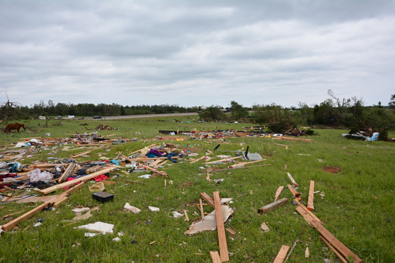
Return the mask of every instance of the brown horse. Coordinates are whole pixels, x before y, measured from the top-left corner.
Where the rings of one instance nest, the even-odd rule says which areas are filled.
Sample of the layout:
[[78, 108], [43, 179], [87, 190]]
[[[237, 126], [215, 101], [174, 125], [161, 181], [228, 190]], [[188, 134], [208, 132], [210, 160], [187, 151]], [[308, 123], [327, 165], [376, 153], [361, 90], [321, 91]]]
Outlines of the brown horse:
[[8, 135], [11, 131], [12, 130], [17, 130], [19, 133], [19, 131], [21, 127], [25, 129], [23, 130], [26, 130], [26, 128], [25, 124], [17, 123], [12, 123], [7, 125], [4, 131], [4, 133], [8, 133]]

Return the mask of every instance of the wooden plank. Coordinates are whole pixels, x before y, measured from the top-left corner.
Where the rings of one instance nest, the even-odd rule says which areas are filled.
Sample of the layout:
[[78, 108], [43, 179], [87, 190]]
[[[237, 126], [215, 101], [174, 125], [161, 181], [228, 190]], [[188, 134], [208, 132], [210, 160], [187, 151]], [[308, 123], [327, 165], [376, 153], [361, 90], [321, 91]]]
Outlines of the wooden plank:
[[282, 245], [282, 246], [275, 259], [273, 263], [283, 263], [288, 251], [290, 247], [285, 245]]
[[326, 240], [336, 249], [346, 258], [352, 257], [353, 258], [355, 263], [362, 263], [363, 261], [349, 249], [344, 245], [326, 229], [322, 225], [322, 224], [315, 220], [314, 219], [311, 223]]
[[60, 177], [58, 180], [58, 183], [62, 183], [60, 182], [64, 181], [73, 173], [76, 166], [76, 164], [74, 163], [70, 163], [66, 170], [65, 171]]
[[209, 162], [204, 163], [206, 164], [219, 163], [226, 162], [238, 159], [243, 158], [243, 156], [238, 156], [229, 158], [223, 159], [221, 159]]
[[309, 215], [301, 206], [298, 206], [296, 209], [303, 217], [310, 225], [312, 225], [311, 222], [315, 219]]
[[[14, 228], [21, 220], [25, 220], [31, 217], [35, 214], [41, 211], [47, 206], [48, 206], [52, 199], [49, 201], [45, 202], [39, 206], [38, 206], [35, 208], [26, 213], [2, 226], [2, 228], [4, 231], [8, 231]], [[54, 199], [56, 198], [55, 196]]]
[[302, 204], [298, 201], [294, 199], [297, 204], [308, 214], [315, 220], [321, 223], [322, 224], [324, 223], [311, 211], [307, 209], [307, 207]]
[[204, 219], [204, 213], [203, 208], [202, 199], [199, 199], [200, 207], [201, 215], [203, 221]]
[[213, 263], [220, 263], [222, 262], [219, 255], [218, 251], [210, 251], [210, 255]]
[[129, 154], [129, 155], [133, 155], [133, 154], [141, 152], [143, 149], [147, 147], [148, 148], [154, 147], [157, 145], [155, 144], [151, 144], [153, 145], [145, 146], [145, 147], [135, 151]]
[[204, 192], [199, 194], [201, 195], [201, 197], [211, 206], [214, 208], [215, 208], [214, 199], [209, 196], [209, 195]]
[[275, 194], [275, 200], [273, 201], [277, 201], [278, 198], [282, 191], [283, 191], [284, 187], [285, 186], [280, 186], [277, 190]]
[[56, 208], [60, 206], [61, 204], [69, 199], [67, 196], [65, 196], [61, 197], [62, 198], [56, 200], [52, 205], [52, 206]]
[[205, 158], [207, 156], [203, 156], [190, 162], [190, 164], [192, 164], [201, 160]]
[[320, 236], [321, 238], [325, 243], [336, 255], [343, 263], [348, 263], [348, 261], [333, 247], [321, 234]]
[[300, 193], [296, 191], [294, 187], [290, 185], [287, 185], [289, 190], [290, 190], [293, 196], [295, 197], [299, 197], [300, 195]]
[[100, 171], [93, 173], [89, 175], [84, 176], [77, 179], [59, 184], [45, 189], [40, 190], [39, 192], [44, 195], [65, 187], [74, 185], [82, 181], [86, 181], [103, 174], [110, 172], [116, 168], [116, 166], [111, 166]]
[[223, 219], [222, 210], [220, 202], [220, 196], [218, 191], [217, 191], [213, 193], [214, 199], [215, 209], [217, 228], [220, 251], [220, 257], [222, 262], [226, 262], [229, 261], [228, 249], [227, 246], [226, 237]]
[[307, 208], [311, 211], [314, 210], [314, 202], [313, 204], [314, 196], [314, 185], [315, 183], [312, 179], [310, 182], [310, 186], [308, 200], [308, 204]]
[[237, 164], [231, 165], [230, 164], [229, 168], [234, 168], [245, 167], [243, 166], [247, 165], [263, 161], [266, 161], [266, 159], [260, 159], [262, 160], [258, 160], [249, 162], [242, 162]]
[[297, 187], [298, 185], [292, 176], [288, 171], [287, 174], [293, 185], [293, 186]]
[[183, 209], [184, 213], [186, 219], [184, 220], [189, 221], [189, 216], [188, 218], [187, 212], [188, 211], [184, 210]]
[[79, 157], [83, 155], [86, 155], [90, 153], [92, 151], [84, 151], [86, 152], [82, 152], [78, 154], [72, 155], [71, 158], [74, 158], [72, 159]]
[[288, 202], [287, 198], [284, 198], [277, 201], [267, 205], [258, 209], [258, 213], [265, 214], [275, 209], [280, 206], [284, 205]]
[[226, 228], [226, 232], [227, 230], [231, 235], [235, 236], [236, 234], [236, 232], [230, 228]]

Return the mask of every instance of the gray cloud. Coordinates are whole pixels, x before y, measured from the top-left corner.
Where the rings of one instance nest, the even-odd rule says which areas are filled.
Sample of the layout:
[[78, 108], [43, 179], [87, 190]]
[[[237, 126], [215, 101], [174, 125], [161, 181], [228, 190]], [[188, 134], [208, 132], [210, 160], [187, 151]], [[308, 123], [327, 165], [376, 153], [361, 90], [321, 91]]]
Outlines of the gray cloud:
[[125, 105], [152, 104], [177, 104], [185, 106], [219, 104], [225, 106], [233, 99], [247, 106], [274, 102], [286, 106], [297, 105], [300, 100], [309, 104], [319, 103], [328, 98], [327, 90], [332, 89], [336, 95], [344, 97], [364, 97], [367, 104], [387, 103], [393, 92], [395, 57], [395, 1], [360, 1], [352, 0], [332, 1], [314, 0], [246, 1], [25, 1], [12, 1], [0, 0], [0, 93], [4, 101], [6, 92], [12, 100], [29, 106], [42, 100], [66, 103], [117, 103]]

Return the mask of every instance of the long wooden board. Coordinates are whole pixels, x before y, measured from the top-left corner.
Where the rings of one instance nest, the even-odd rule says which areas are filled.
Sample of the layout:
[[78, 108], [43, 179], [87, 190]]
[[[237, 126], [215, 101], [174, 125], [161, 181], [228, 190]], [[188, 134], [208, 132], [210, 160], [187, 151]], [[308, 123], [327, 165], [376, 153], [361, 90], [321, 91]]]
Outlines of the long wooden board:
[[215, 208], [215, 206], [213, 198], [212, 198], [207, 194], [205, 192], [201, 192], [203, 193], [200, 193], [201, 197], [211, 206], [214, 208]]
[[290, 190], [293, 196], [295, 197], [299, 197], [300, 195], [300, 193], [296, 191], [294, 187], [291, 185], [287, 185], [289, 190]]
[[39, 192], [45, 195], [46, 194], [53, 192], [57, 190], [65, 187], [74, 185], [82, 181], [86, 181], [103, 174], [110, 172], [116, 168], [115, 166], [112, 166], [91, 174], [89, 175], [84, 176], [77, 179], [59, 184], [45, 189], [40, 190]]
[[314, 186], [315, 182], [312, 180], [311, 179], [310, 184], [308, 200], [308, 204], [307, 208], [311, 211], [314, 210], [314, 202], [313, 204], [314, 198]]
[[220, 202], [220, 196], [218, 191], [217, 191], [213, 193], [214, 199], [215, 209], [217, 228], [220, 251], [220, 257], [222, 262], [226, 262], [229, 261], [228, 249], [227, 246], [225, 230], [222, 213], [222, 210]]
[[288, 202], [287, 198], [284, 198], [277, 201], [267, 205], [258, 209], [258, 213], [265, 214], [271, 211], [280, 206], [284, 205]]
[[284, 186], [280, 186], [277, 190], [275, 194], [275, 200], [273, 201], [277, 201], [277, 200], [284, 188]]
[[343, 263], [348, 263], [348, 261], [333, 247], [324, 237], [320, 235], [321, 238], [325, 243], [336, 255]]
[[218, 251], [210, 251], [210, 255], [213, 263], [220, 263], [222, 262], [219, 255]]
[[275, 259], [273, 263], [283, 263], [287, 254], [288, 251], [290, 247], [285, 245], [282, 245], [282, 246]]

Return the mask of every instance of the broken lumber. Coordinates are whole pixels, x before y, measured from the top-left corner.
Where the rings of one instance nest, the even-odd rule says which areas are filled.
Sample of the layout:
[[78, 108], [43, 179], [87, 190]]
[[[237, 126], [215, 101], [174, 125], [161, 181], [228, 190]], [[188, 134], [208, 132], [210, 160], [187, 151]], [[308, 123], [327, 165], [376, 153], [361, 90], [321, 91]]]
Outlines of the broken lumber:
[[[298, 206], [296, 209], [301, 215], [305, 217], [304, 215], [307, 214], [310, 218], [311, 216], [312, 220], [316, 220], [316, 221], [321, 223], [322, 224], [324, 223], [314, 214], [309, 210], [308, 211], [307, 207], [302, 204], [298, 201], [294, 201], [297, 202]], [[304, 218], [309, 222], [307, 219], [309, 219], [308, 217]], [[298, 208], [299, 207], [301, 208]]]
[[204, 219], [204, 215], [203, 208], [202, 199], [199, 199], [200, 207], [201, 215], [203, 221]]
[[321, 234], [320, 236], [321, 238], [325, 243], [336, 255], [343, 263], [348, 263], [348, 261], [333, 247]]
[[314, 196], [314, 185], [315, 183], [312, 179], [310, 182], [310, 186], [308, 200], [308, 204], [307, 208], [311, 211], [314, 210], [314, 202], [313, 204]]
[[205, 158], [207, 156], [203, 156], [190, 162], [190, 164], [192, 164], [201, 160]]
[[189, 216], [188, 218], [187, 212], [188, 211], [184, 210], [183, 209], [184, 213], [186, 219], [184, 220], [189, 221]]
[[76, 166], [76, 164], [72, 162], [72, 164], [71, 162], [65, 171], [60, 177], [58, 180], [58, 183], [62, 183], [61, 182], [66, 180], [69, 176], [71, 176]]
[[235, 236], [236, 234], [236, 232], [230, 228], [226, 228], [226, 232], [227, 230], [231, 235]]
[[280, 186], [277, 190], [275, 194], [275, 200], [273, 201], [277, 201], [278, 198], [282, 191], [283, 191], [284, 187], [285, 186]]
[[288, 147], [290, 146], [281, 144], [274, 143], [274, 145], [285, 147], [288, 151]]
[[290, 247], [285, 245], [282, 245], [282, 246], [275, 259], [273, 263], [283, 263], [288, 251]]
[[59, 184], [45, 189], [40, 190], [39, 192], [44, 195], [65, 187], [74, 185], [80, 182], [89, 180], [100, 175], [108, 173], [112, 171], [116, 168], [115, 166], [111, 166], [111, 167], [106, 168], [97, 172], [81, 177], [77, 179]]
[[41, 211], [47, 206], [48, 206], [51, 201], [52, 200], [58, 198], [56, 197], [55, 197], [49, 201], [45, 202], [39, 206], [38, 206], [35, 208], [24, 214], [2, 226], [2, 228], [4, 231], [8, 231], [15, 227], [21, 220], [23, 220], [27, 219], [31, 217], [35, 214]]
[[201, 197], [211, 206], [214, 208], [215, 208], [215, 206], [213, 198], [212, 198], [207, 194], [204, 192], [199, 194], [201, 195]]
[[218, 251], [210, 251], [210, 255], [213, 263], [220, 263], [222, 262], [219, 255]]
[[287, 185], [289, 189], [294, 197], [299, 197], [300, 195], [300, 193], [298, 192], [296, 192], [295, 188], [293, 186], [289, 185]]
[[316, 228], [321, 235], [337, 250], [346, 258], [352, 257], [353, 258], [355, 263], [362, 263], [363, 261], [349, 249], [343, 244], [326, 229], [326, 228], [322, 226], [322, 224], [315, 220], [312, 220], [311, 223], [314, 228]]
[[258, 160], [249, 162], [242, 162], [237, 164], [231, 165], [230, 164], [229, 168], [237, 168], [244, 167], [244, 165], [252, 164], [255, 163], [263, 161], [266, 161], [266, 159], [260, 159], [262, 160]]
[[72, 155], [71, 158], [73, 158], [73, 159], [81, 156], [89, 154], [91, 151], [87, 151], [74, 155]]
[[227, 246], [226, 237], [223, 219], [222, 212], [222, 210], [220, 202], [220, 196], [218, 191], [217, 191], [213, 193], [214, 199], [215, 209], [217, 228], [220, 251], [220, 257], [222, 262], [226, 262], [229, 261], [228, 249]]
[[204, 164], [208, 164], [219, 163], [226, 162], [234, 160], [241, 158], [243, 158], [243, 156], [236, 156], [238, 157], [234, 157], [225, 159], [216, 160], [216, 161], [207, 162]]
[[297, 187], [298, 185], [292, 176], [288, 171], [287, 174], [293, 185], [293, 186]]
[[280, 206], [284, 205], [288, 202], [287, 198], [284, 198], [277, 201], [267, 205], [258, 209], [258, 213], [265, 214], [275, 209]]

